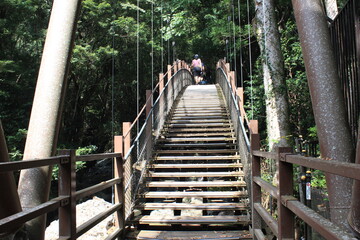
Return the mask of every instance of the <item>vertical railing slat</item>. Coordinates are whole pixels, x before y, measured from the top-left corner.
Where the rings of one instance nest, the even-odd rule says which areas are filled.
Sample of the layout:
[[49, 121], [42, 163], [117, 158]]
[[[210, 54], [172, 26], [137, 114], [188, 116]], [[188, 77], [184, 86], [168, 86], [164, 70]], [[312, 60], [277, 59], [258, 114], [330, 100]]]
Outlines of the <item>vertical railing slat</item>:
[[59, 165], [59, 182], [58, 180], [59, 188], [59, 196], [69, 196], [69, 201], [64, 201], [60, 204], [62, 205], [59, 209], [59, 237], [67, 237], [67, 239], [76, 239], [76, 200], [75, 196], [76, 190], [76, 161], [75, 150], [63, 150], [59, 153], [62, 155], [68, 155], [69, 157], [63, 159]]
[[282, 153], [291, 153], [293, 148], [285, 147], [280, 147], [276, 149], [277, 153], [277, 160], [279, 175], [279, 191], [278, 204], [277, 202], [278, 208], [278, 235], [279, 233], [278, 239], [294, 239], [294, 228], [295, 218], [293, 213], [287, 208], [282, 200], [282, 196], [293, 196], [293, 169], [292, 164], [279, 160], [283, 157]]

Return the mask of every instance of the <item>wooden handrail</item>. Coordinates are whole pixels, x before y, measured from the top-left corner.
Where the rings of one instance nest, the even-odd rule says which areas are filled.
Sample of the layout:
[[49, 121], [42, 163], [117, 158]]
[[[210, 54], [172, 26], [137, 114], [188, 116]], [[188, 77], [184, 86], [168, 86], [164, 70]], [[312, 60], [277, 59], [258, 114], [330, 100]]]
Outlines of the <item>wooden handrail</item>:
[[[145, 103], [141, 110], [140, 109], [139, 113], [134, 120], [131, 125], [128, 131], [123, 135], [125, 139], [125, 137], [130, 133], [132, 129], [136, 124], [139, 120], [144, 111], [145, 110], [148, 103], [152, 98], [157, 89], [160, 85], [160, 83], [165, 81], [165, 77], [169, 76], [171, 71], [175, 68], [175, 67], [174, 63], [168, 70], [164, 75], [163, 73], [162, 79], [159, 79], [158, 83], [157, 83], [152, 91], [151, 95], [147, 98]], [[179, 72], [181, 70], [185, 68], [183, 68], [182, 69], [178, 69]]]
[[58, 164], [63, 160], [68, 159], [70, 157], [62, 155], [64, 156], [57, 156], [41, 159], [24, 160], [22, 161], [8, 162], [0, 163], [0, 173], [14, 171], [22, 170], [24, 169], [41, 167], [46, 166]]
[[[259, 217], [263, 219], [273, 232], [280, 239], [287, 237], [292, 233], [294, 227], [292, 222], [296, 216], [300, 218], [327, 239], [357, 239], [340, 227], [321, 216], [313, 210], [307, 207], [296, 199], [292, 194], [288, 195], [290, 187], [292, 193], [293, 171], [293, 164], [299, 165], [350, 178], [360, 180], [360, 175], [358, 174], [360, 170], [360, 165], [353, 163], [347, 163], [297, 155], [289, 153], [289, 148], [279, 148], [278, 153], [261, 151], [254, 149], [252, 150], [253, 168], [253, 190], [254, 192], [252, 197], [253, 207], [253, 222], [254, 232], [260, 234], [259, 227]], [[279, 187], [276, 187], [262, 179], [260, 175], [260, 163], [261, 159], [274, 159], [278, 163], [279, 169]], [[261, 205], [261, 190], [266, 192], [278, 199], [278, 223]], [[253, 146], [259, 146], [259, 142], [258, 134], [252, 134], [252, 137], [256, 142], [251, 141]]]
[[[73, 150], [69, 152], [70, 155], [62, 155], [41, 159], [37, 159], [14, 162], [0, 163], [0, 172], [8, 172], [17, 171], [22, 169], [33, 168], [58, 164], [60, 169], [59, 174], [59, 187], [65, 193], [44, 203], [29, 209], [26, 209], [20, 212], [7, 217], [0, 220], [0, 232], [5, 232], [13, 225], [20, 225], [30, 220], [57, 209], [59, 210], [59, 229], [63, 229], [59, 233], [60, 239], [75, 239], [76, 237], [81, 235], [111, 214], [117, 211], [123, 211], [123, 202], [118, 202], [111, 208], [102, 213], [98, 214], [76, 229], [76, 219], [72, 220], [76, 215], [75, 208], [70, 206], [75, 206], [77, 200], [96, 193], [110, 187], [124, 184], [123, 183], [123, 171], [122, 164], [119, 166], [120, 170], [117, 177], [109, 180], [72, 193], [73, 190], [69, 189], [68, 186], [75, 186], [76, 176], [75, 162], [82, 161], [94, 161], [106, 158], [113, 158], [119, 163], [123, 163], [122, 153], [107, 153], [77, 156], [72, 155], [76, 152]], [[122, 225], [115, 231], [120, 234], [123, 230], [124, 225]], [[124, 195], [123, 188], [117, 188], [123, 191], [119, 194]], [[117, 235], [112, 234], [112, 240]], [[69, 230], [73, 228], [77, 231]], [[62, 225], [65, 221], [66, 226]], [[115, 159], [121, 159], [120, 162]], [[63, 219], [65, 216], [68, 220]]]
[[235, 76], [234, 72], [231, 71], [229, 63], [226, 63], [224, 59], [220, 59], [217, 65], [218, 68], [222, 68], [226, 75], [230, 84], [231, 91], [233, 92], [237, 100], [236, 99], [237, 102], [236, 103], [239, 109], [240, 113], [240, 114], [243, 118], [243, 122], [244, 121], [247, 128], [248, 129], [251, 131], [252, 129], [249, 118], [248, 117], [245, 110], [244, 106], [245, 105], [240, 103], [244, 103], [244, 101], [243, 97], [238, 94], [235, 88], [234, 80]]

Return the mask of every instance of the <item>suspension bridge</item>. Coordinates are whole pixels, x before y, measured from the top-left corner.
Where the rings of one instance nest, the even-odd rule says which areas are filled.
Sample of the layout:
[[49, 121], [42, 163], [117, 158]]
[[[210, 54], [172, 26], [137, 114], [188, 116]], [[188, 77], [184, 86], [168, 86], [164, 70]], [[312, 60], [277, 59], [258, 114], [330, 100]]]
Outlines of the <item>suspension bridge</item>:
[[[183, 61], [175, 61], [165, 74], [160, 73], [158, 84], [151, 90], [147, 91], [146, 102], [136, 119], [132, 122], [123, 123], [123, 134], [114, 137], [114, 152], [88, 155], [76, 156], [74, 150], [63, 151], [55, 156], [38, 159], [29, 159], [25, 161], [0, 163], [0, 170], [6, 186], [15, 186], [13, 172], [26, 169], [35, 169], [55, 165], [59, 166], [59, 189], [58, 196], [35, 206], [8, 215], [0, 220], [0, 235], [5, 236], [22, 227], [26, 222], [53, 211], [59, 211], [59, 239], [77, 239], [107, 217], [114, 214], [115, 223], [106, 239], [227, 239], [296, 239], [294, 229], [297, 221], [302, 221], [326, 239], [357, 239], [342, 225], [325, 218], [298, 199], [294, 192], [294, 166], [314, 169], [360, 181], [360, 164], [326, 160], [294, 154], [292, 149], [287, 147], [277, 148], [276, 152], [267, 152], [260, 148], [260, 138], [257, 121], [247, 117], [244, 107], [244, 89], [236, 86], [236, 74], [225, 60], [219, 60], [216, 66], [216, 77], [215, 84], [203, 85], [195, 85], [190, 67]], [[101, 160], [113, 161], [113, 175], [111, 179], [81, 190], [76, 190], [76, 162], [87, 162]], [[77, 224], [76, 211], [76, 202], [108, 188], [113, 188], [114, 201], [111, 208], [93, 217], [81, 225]], [[261, 171], [261, 163], [270, 159], [276, 161], [278, 168], [278, 184], [274, 185], [266, 181]], [[271, 196], [276, 204], [270, 213], [261, 203], [265, 193]], [[134, 131], [142, 115], [146, 116], [138, 131]], [[357, 163], [360, 156], [358, 148], [357, 153]], [[349, 101], [351, 106], [358, 103]]]

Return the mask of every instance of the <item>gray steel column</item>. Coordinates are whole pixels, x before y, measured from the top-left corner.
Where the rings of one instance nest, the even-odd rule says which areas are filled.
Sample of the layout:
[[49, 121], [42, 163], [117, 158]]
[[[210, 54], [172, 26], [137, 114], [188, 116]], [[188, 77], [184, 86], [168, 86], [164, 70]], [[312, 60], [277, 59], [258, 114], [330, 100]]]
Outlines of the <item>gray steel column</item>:
[[[0, 173], [0, 194], [0, 210], [0, 219], [10, 216], [21, 211], [21, 207], [19, 197], [17, 191], [16, 184], [13, 172], [7, 172], [3, 173]], [[0, 162], [9, 162], [8, 151], [1, 120], [0, 121]], [[19, 227], [20, 229], [21, 225], [15, 223], [12, 229], [7, 229], [7, 233], [1, 233], [0, 238], [7, 234], [15, 232]]]
[[[57, 145], [57, 141], [62, 109], [67, 81], [67, 74], [70, 62], [78, 16], [81, 0], [54, 0], [44, 48], [34, 99], [30, 120], [24, 155], [24, 160], [31, 159], [48, 157], [54, 155]], [[52, 167], [45, 167], [41, 168], [25, 170], [21, 172], [19, 184], [19, 192], [21, 203], [24, 209], [31, 208], [48, 200], [49, 194], [52, 171]], [[39, 240], [44, 239], [45, 219], [45, 215], [27, 223], [26, 228], [30, 235], [30, 239]]]
[[[330, 35], [323, 8], [320, 0], [292, 0], [303, 53], [308, 81], [318, 134], [320, 144], [320, 148], [322, 157], [328, 160], [334, 160], [344, 162], [354, 162], [354, 147], [351, 139], [350, 130], [347, 120], [344, 101], [342, 94], [330, 38]], [[330, 205], [331, 220], [336, 223], [345, 225], [347, 215], [350, 205], [352, 181], [346, 178], [328, 174], [326, 176]]]

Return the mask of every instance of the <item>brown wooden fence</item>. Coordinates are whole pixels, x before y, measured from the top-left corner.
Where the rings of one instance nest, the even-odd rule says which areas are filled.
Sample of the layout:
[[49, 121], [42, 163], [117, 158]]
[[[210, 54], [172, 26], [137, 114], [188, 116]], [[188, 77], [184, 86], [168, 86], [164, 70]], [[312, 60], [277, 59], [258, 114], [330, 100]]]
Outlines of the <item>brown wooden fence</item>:
[[[357, 239], [343, 230], [343, 229], [322, 216], [296, 199], [294, 195], [293, 181], [294, 177], [293, 168], [294, 165], [320, 170], [325, 172], [350, 178], [360, 180], [360, 164], [347, 163], [303, 156], [292, 154], [291, 148], [278, 148], [276, 152], [268, 152], [260, 151], [260, 140], [258, 134], [251, 134], [252, 160], [252, 217], [254, 233], [257, 239], [265, 239], [265, 234], [274, 235], [279, 239], [294, 239], [295, 219], [296, 216], [301, 219], [325, 238], [329, 240], [336, 239]], [[263, 179], [260, 164], [266, 159], [275, 159], [279, 173], [278, 183], [277, 187]], [[277, 217], [272, 216], [262, 204], [262, 196], [265, 192], [269, 194], [277, 200]], [[265, 223], [271, 231], [270, 234], [263, 231], [264, 227]]]
[[[114, 232], [105, 239], [115, 239], [121, 235], [124, 229], [125, 221], [124, 222], [123, 185], [123, 159], [121, 153], [108, 153], [78, 156], [75, 156], [75, 150], [69, 150], [67, 151], [62, 151], [61, 155], [47, 158], [13, 162], [0, 163], [0, 174], [6, 172], [12, 172], [30, 168], [35, 168], [52, 165], [59, 165], [59, 188], [58, 197], [52, 199], [33, 208], [9, 216], [0, 220], [0, 233], [4, 233], [16, 226], [20, 226], [26, 222], [37, 217], [52, 211], [58, 210], [59, 214], [59, 239], [75, 239], [82, 235], [110, 215], [115, 213], [115, 224], [116, 228]], [[81, 190], [76, 191], [76, 162], [82, 161], [86, 162], [110, 158], [114, 158], [114, 177], [111, 179]], [[76, 228], [76, 201], [96, 193], [114, 186], [115, 190], [115, 201], [113, 206], [109, 209], [93, 217], [81, 225]]]

